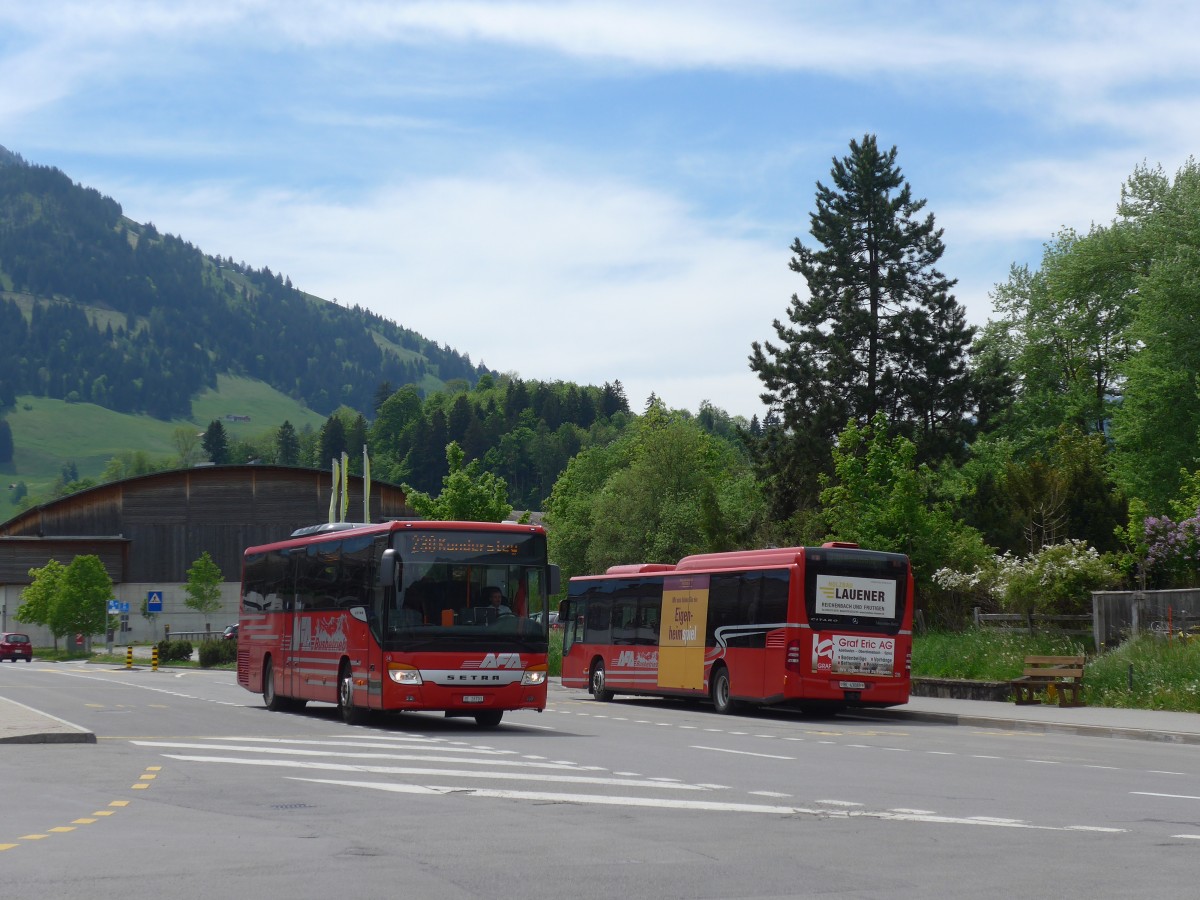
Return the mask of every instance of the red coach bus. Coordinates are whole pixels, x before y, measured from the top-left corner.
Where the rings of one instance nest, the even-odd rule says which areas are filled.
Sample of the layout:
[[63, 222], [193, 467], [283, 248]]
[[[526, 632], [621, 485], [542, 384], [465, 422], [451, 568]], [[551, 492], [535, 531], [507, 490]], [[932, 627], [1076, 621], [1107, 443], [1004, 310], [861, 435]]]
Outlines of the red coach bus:
[[268, 710], [298, 710], [309, 700], [335, 703], [347, 723], [361, 723], [369, 711], [443, 711], [448, 716], [473, 716], [480, 726], [498, 726], [506, 709], [545, 709], [547, 685], [548, 597], [558, 589], [559, 569], [547, 563], [546, 534], [540, 526], [489, 523], [404, 521], [358, 526], [340, 523], [299, 530], [288, 540], [247, 549], [244, 555], [238, 645], [238, 683], [252, 692], [261, 692]]
[[597, 700], [608, 701], [616, 694], [710, 698], [718, 713], [730, 713], [740, 705], [792, 705], [814, 711], [835, 711], [848, 707], [884, 707], [909, 701], [914, 590], [910, 563], [905, 555], [860, 549], [854, 544], [831, 543], [823, 546], [693, 555], [674, 565], [649, 564], [611, 567], [605, 575], [571, 578], [565, 609], [562, 684], [571, 687], [587, 687]]

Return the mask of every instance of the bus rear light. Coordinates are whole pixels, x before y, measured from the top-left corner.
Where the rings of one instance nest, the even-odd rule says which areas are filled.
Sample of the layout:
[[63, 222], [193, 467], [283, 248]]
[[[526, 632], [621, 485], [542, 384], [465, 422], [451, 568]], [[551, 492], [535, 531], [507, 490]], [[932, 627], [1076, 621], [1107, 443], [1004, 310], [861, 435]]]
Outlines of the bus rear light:
[[785, 660], [785, 668], [789, 671], [801, 673], [801, 648], [800, 641], [796, 640], [788, 642]]
[[388, 673], [391, 680], [395, 683], [409, 685], [421, 685], [423, 680], [419, 670], [411, 666], [399, 663], [390, 663], [388, 666]]
[[532, 686], [541, 685], [546, 682], [548, 673], [545, 667], [533, 667], [526, 670], [523, 675], [521, 684], [525, 686]]

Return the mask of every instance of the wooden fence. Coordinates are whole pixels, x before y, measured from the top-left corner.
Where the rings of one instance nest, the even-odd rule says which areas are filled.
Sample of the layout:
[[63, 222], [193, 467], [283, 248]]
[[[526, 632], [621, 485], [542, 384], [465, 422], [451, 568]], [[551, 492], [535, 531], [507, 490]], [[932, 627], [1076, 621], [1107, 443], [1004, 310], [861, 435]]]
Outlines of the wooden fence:
[[1011, 630], [1032, 635], [1040, 631], [1073, 636], [1092, 638], [1094, 629], [1092, 614], [1071, 615], [1019, 614], [983, 614], [980, 607], [975, 607], [973, 613], [975, 627], [990, 627]]

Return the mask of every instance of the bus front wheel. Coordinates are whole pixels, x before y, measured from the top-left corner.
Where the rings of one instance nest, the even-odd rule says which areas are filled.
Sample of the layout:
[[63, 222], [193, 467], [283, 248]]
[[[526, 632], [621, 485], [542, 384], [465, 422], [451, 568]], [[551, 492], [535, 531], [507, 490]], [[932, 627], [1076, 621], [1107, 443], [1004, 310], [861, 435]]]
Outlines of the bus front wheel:
[[352, 671], [348, 662], [343, 662], [338, 676], [338, 705], [341, 716], [344, 722], [351, 725], [360, 725], [364, 723], [366, 718], [366, 710], [354, 704], [354, 684]]
[[728, 669], [723, 666], [714, 670], [711, 679], [711, 696], [715, 711], [720, 714], [729, 714], [735, 712], [739, 705], [731, 696], [730, 687], [730, 679]]
[[596, 701], [607, 702], [613, 699], [613, 692], [609, 690], [605, 687], [605, 669], [602, 661], [598, 660], [593, 664], [590, 679], [590, 690]]
[[478, 726], [489, 728], [497, 727], [501, 722], [503, 715], [503, 711], [499, 710], [488, 710], [488, 711], [477, 713], [474, 717]]

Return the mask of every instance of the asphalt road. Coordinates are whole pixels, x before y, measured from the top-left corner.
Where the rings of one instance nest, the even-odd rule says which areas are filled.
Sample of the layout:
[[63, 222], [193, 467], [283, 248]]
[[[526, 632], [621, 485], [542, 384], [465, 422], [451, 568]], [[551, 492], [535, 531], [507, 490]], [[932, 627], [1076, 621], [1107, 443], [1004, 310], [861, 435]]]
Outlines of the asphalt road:
[[778, 711], [722, 718], [703, 705], [638, 701], [603, 704], [555, 685], [547, 712], [509, 714], [495, 731], [435, 716], [390, 717], [365, 727], [344, 726], [329, 707], [314, 705], [302, 714], [270, 714], [227, 673], [36, 664], [0, 668], [0, 694], [94, 731], [96, 744], [0, 745], [0, 881], [4, 896], [331, 898], [345, 895], [398, 898], [529, 898], [1056, 897], [1192, 896], [1200, 844], [1200, 763], [1195, 746], [878, 718], [810, 719]]

